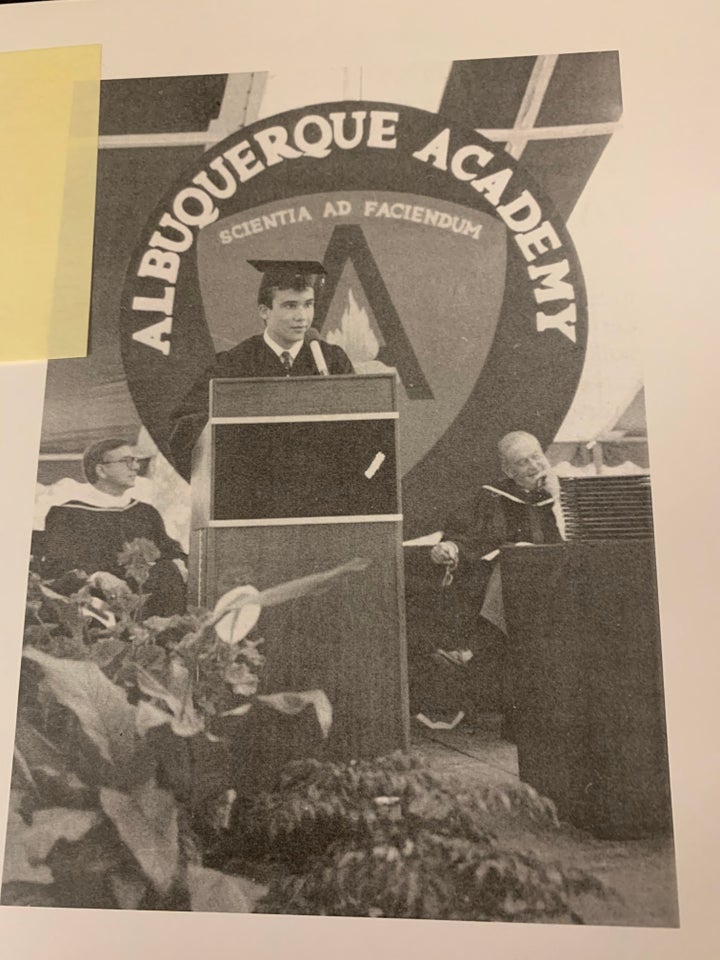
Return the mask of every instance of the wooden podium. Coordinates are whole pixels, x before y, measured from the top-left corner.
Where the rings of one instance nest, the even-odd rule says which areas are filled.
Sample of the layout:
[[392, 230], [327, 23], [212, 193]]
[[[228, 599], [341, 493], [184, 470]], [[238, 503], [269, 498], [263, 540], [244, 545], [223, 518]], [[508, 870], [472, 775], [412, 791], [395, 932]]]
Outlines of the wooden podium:
[[193, 453], [189, 602], [211, 607], [231, 587], [247, 583], [263, 589], [362, 557], [371, 561], [366, 570], [337, 579], [325, 592], [264, 609], [258, 623], [266, 662], [262, 671], [260, 693], [323, 689], [334, 708], [331, 736], [323, 740], [311, 709], [289, 718], [260, 705], [238, 721], [237, 791], [247, 795], [272, 785], [281, 767], [290, 759], [311, 756], [345, 760], [379, 755], [408, 747], [409, 731], [401, 537], [402, 521], [397, 463], [397, 412], [394, 375], [215, 380], [210, 383], [210, 417]]
[[670, 833], [672, 826], [654, 553], [651, 540], [628, 539], [502, 549], [501, 557], [504, 605], [512, 651], [516, 710], [515, 731], [521, 778], [555, 801], [561, 817], [604, 838], [627, 839]]

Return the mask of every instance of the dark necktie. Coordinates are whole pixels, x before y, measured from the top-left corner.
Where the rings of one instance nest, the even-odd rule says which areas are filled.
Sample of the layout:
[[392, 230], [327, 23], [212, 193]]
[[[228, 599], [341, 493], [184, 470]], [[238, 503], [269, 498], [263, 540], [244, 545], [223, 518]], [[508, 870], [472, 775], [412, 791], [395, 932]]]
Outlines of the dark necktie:
[[292, 364], [290, 353], [287, 351], [283, 351], [280, 355], [281, 361], [285, 370], [285, 375], [289, 377]]

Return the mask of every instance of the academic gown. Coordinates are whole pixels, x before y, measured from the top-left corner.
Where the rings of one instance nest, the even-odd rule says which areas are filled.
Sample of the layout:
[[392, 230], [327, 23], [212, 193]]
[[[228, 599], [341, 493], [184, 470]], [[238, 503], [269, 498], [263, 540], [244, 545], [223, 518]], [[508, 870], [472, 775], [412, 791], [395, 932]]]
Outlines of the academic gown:
[[[189, 477], [190, 471], [192, 450], [207, 420], [209, 397], [209, 384], [211, 379], [230, 378], [294, 377], [320, 375], [308, 343], [304, 342], [288, 372], [278, 356], [267, 344], [262, 333], [249, 338], [230, 350], [217, 355], [214, 362], [207, 368], [172, 414], [169, 446], [175, 466], [183, 476]], [[348, 357], [341, 347], [323, 341], [320, 345], [330, 375], [354, 374], [354, 370]]]
[[[132, 499], [125, 503], [117, 506], [102, 506], [77, 500], [53, 507], [48, 511], [45, 523], [42, 572], [46, 578], [59, 578], [74, 570], [81, 570], [89, 575], [99, 571], [107, 572], [127, 581], [128, 577], [118, 558], [127, 543], [137, 538], [146, 538], [160, 550], [160, 556], [151, 569], [150, 577], [142, 591], [151, 595], [144, 608], [146, 615], [166, 616], [185, 611], [185, 587], [182, 577], [173, 560], [186, 558], [179, 544], [167, 535], [161, 515], [152, 505]], [[135, 591], [138, 585], [129, 583]]]
[[556, 543], [562, 541], [553, 507], [553, 499], [546, 492], [524, 491], [510, 479], [506, 478], [490, 484], [483, 485], [474, 501], [462, 512], [447, 521], [442, 538], [456, 542], [459, 548], [459, 578], [476, 577], [478, 589], [487, 584], [492, 568], [489, 562], [482, 559], [504, 545], [525, 542], [535, 544]]
[[[451, 586], [440, 588], [441, 569], [435, 566], [433, 575], [438, 585], [435, 610], [425, 612], [425, 621], [433, 620], [432, 627], [425, 623], [412, 632], [425, 640], [412, 646], [410, 664], [416, 708], [433, 714], [454, 713], [461, 708], [469, 717], [477, 713], [500, 711], [508, 717], [512, 709], [513, 653], [501, 631], [481, 615], [489, 581], [498, 561], [496, 552], [501, 546], [519, 543], [545, 544], [563, 542], [551, 500], [546, 492], [525, 492], [507, 477], [496, 482], [484, 485], [463, 510], [446, 521], [442, 539], [455, 542], [459, 549], [459, 561]], [[438, 648], [471, 650], [473, 657], [466, 668], [444, 673], [430, 656]], [[414, 612], [408, 610], [409, 622], [413, 624]]]

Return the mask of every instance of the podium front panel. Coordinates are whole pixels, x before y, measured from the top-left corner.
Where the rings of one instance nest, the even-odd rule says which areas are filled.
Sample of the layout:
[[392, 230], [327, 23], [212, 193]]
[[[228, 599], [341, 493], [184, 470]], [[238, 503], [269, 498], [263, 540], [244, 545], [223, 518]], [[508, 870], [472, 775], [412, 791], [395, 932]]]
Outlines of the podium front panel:
[[395, 546], [398, 523], [382, 522], [258, 527], [220, 527], [196, 532], [204, 541], [207, 604], [241, 582], [263, 589], [339, 565], [358, 556], [371, 561], [364, 571], [347, 574], [321, 592], [262, 610], [258, 626], [266, 661], [261, 673], [261, 693], [323, 689], [333, 706], [333, 723], [328, 740], [323, 740], [310, 710], [305, 721], [296, 724], [265, 707], [243, 726], [243, 790], [250, 792], [269, 784], [286, 760], [310, 755], [336, 759], [378, 756], [408, 746], [407, 676], [401, 577]]
[[228, 520], [385, 515], [398, 514], [398, 498], [395, 456], [395, 419], [303, 420], [214, 424], [215, 465], [211, 520]]

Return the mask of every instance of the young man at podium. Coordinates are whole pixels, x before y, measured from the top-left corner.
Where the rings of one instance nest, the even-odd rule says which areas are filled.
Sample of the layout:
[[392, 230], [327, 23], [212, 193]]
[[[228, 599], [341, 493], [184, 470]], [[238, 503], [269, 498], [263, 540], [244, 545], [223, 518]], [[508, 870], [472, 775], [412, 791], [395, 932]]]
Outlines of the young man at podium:
[[333, 706], [333, 725], [325, 741], [314, 716], [289, 719], [261, 709], [239, 719], [244, 729], [236, 756], [238, 796], [273, 787], [282, 768], [290, 759], [318, 755], [343, 759], [384, 754], [407, 746], [408, 737], [401, 560], [401, 517], [397, 476], [397, 408], [395, 375], [355, 376], [347, 355], [338, 347], [308, 340], [323, 269], [319, 263], [252, 263], [263, 275], [257, 306], [265, 330], [218, 357], [178, 412], [206, 423], [210, 379], [215, 377], [210, 404], [212, 417], [193, 453], [193, 514], [190, 541], [190, 596], [199, 606], [212, 607], [223, 592], [239, 584], [252, 584], [260, 590], [361, 558], [370, 561], [336, 588], [263, 610], [264, 664], [260, 680], [262, 692], [323, 690]]
[[312, 330], [316, 298], [323, 285], [326, 272], [322, 264], [312, 261], [286, 261], [252, 260], [250, 264], [262, 274], [258, 297], [258, 314], [264, 326], [263, 332], [250, 337], [228, 351], [218, 354], [172, 415], [173, 427], [169, 443], [176, 466], [183, 472], [188, 472], [192, 449], [207, 419], [208, 405], [208, 386], [211, 379], [354, 374], [352, 364], [341, 347], [321, 341], [316, 331]]

